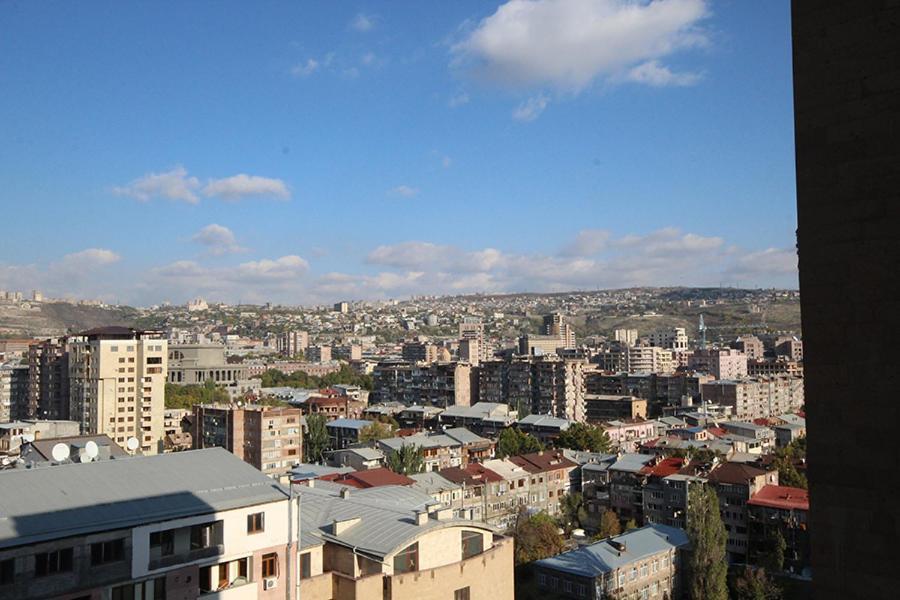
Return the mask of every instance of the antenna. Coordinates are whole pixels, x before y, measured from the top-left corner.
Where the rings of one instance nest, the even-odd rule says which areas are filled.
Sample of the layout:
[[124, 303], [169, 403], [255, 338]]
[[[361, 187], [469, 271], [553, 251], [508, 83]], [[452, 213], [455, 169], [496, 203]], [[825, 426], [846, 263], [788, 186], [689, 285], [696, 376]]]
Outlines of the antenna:
[[85, 445], [85, 455], [91, 459], [95, 459], [99, 454], [99, 448], [96, 442], [92, 440], [88, 440]]
[[70, 448], [68, 444], [64, 443], [56, 443], [52, 449], [52, 457], [55, 462], [63, 462], [70, 457]]
[[138, 449], [139, 445], [139, 440], [132, 436], [127, 439], [126, 444], [126, 448], [132, 453]]

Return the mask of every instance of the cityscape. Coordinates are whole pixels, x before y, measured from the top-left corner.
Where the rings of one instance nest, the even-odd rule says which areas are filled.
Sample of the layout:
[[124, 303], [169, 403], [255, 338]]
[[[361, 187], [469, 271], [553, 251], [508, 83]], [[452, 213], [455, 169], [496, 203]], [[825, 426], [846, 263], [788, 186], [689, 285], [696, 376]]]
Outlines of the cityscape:
[[900, 508], [894, 487], [897, 304], [900, 9], [895, 1], [714, 2], [710, 0], [504, 0], [447, 2], [75, 3], [9, 1], [0, 5], [0, 195], [3, 211], [0, 263], [0, 600], [796, 600], [896, 598], [900, 580], [893, 547], [900, 532]]

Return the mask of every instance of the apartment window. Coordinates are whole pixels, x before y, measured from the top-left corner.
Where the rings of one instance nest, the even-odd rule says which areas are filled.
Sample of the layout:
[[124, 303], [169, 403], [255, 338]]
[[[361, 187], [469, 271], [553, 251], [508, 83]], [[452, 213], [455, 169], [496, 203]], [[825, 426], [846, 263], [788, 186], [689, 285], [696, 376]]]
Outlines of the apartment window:
[[162, 364], [162, 357], [148, 357], [147, 360], [147, 364], [151, 364], [155, 365]]
[[43, 553], [35, 554], [35, 576], [40, 577], [65, 572], [71, 572], [73, 565], [73, 548], [66, 548], [64, 549]]
[[0, 585], [6, 585], [14, 582], [15, 574], [15, 559], [11, 558], [1, 561], [0, 562]]
[[160, 556], [168, 556], [174, 554], [174, 531], [171, 530], [155, 532], [150, 534], [150, 541], [151, 553], [154, 549], [158, 549]]
[[262, 556], [262, 577], [265, 578], [277, 577], [278, 558], [276, 553], [270, 553]]
[[300, 579], [311, 578], [311, 552], [307, 552], [300, 555]]
[[395, 574], [418, 571], [418, 544], [417, 541], [395, 555], [393, 563], [393, 569]]
[[247, 515], [247, 533], [252, 534], [262, 532], [264, 531], [264, 513], [262, 512]]
[[483, 552], [483, 536], [481, 533], [469, 531], [463, 531], [461, 540], [462, 542], [462, 559], [464, 560]]
[[466, 586], [468, 587], [461, 588], [454, 591], [454, 600], [470, 600], [470, 587]]
[[119, 351], [119, 347], [117, 346], [111, 346], [110, 349], [111, 352], [117, 352]]

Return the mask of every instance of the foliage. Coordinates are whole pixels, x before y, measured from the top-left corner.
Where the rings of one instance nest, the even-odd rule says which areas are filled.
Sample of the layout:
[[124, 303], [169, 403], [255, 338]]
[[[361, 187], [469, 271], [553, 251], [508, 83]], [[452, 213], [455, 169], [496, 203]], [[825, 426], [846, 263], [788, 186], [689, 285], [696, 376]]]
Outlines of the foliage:
[[403, 444], [398, 450], [389, 454], [386, 459], [386, 466], [393, 472], [403, 475], [408, 475], [425, 472], [424, 452], [422, 446], [411, 444]]
[[533, 436], [514, 427], [503, 429], [498, 438], [497, 449], [498, 458], [502, 458], [535, 452], [543, 450], [543, 445]]
[[588, 518], [588, 515], [582, 494], [578, 492], [573, 492], [563, 496], [560, 505], [560, 520], [563, 528], [568, 535], [574, 529], [579, 528], [583, 528]]
[[798, 438], [786, 446], [780, 448], [775, 451], [775, 458], [773, 464], [777, 469], [779, 473], [779, 484], [786, 486], [807, 489], [808, 485], [806, 476], [798, 471], [795, 465], [796, 460], [804, 459], [806, 455], [806, 438]]
[[164, 395], [166, 408], [186, 409], [191, 410], [194, 404], [219, 403], [228, 403], [230, 400], [227, 392], [212, 381], [207, 381], [202, 385], [179, 385], [166, 383]]
[[768, 548], [768, 552], [766, 553], [764, 566], [771, 572], [780, 572], [784, 569], [785, 552], [787, 548], [786, 542], [780, 530], [776, 528], [773, 535], [771, 535], [767, 541]]
[[607, 434], [601, 428], [583, 423], [574, 423], [566, 430], [560, 433], [555, 445], [559, 448], [567, 448], [573, 450], [606, 453], [610, 451], [611, 446], [611, 442]]
[[286, 374], [276, 369], [269, 369], [260, 376], [262, 387], [281, 387], [281, 386], [310, 389], [327, 387], [338, 384], [356, 385], [367, 390], [372, 390], [372, 378], [368, 375], [359, 374], [348, 365], [342, 364], [339, 371], [322, 376], [314, 376], [301, 371], [296, 371], [290, 374]]
[[731, 587], [732, 593], [731, 598], [735, 600], [779, 600], [782, 596], [782, 592], [775, 582], [766, 574], [765, 570], [761, 568], [755, 569], [748, 565], [743, 571], [732, 580]]
[[330, 443], [330, 439], [326, 425], [327, 421], [325, 416], [321, 414], [311, 414], [306, 417], [307, 432], [304, 442], [305, 460], [310, 463], [322, 463], [324, 459], [324, 455]]
[[621, 527], [619, 519], [616, 513], [611, 509], [607, 509], [602, 514], [598, 531], [593, 539], [597, 541], [618, 535], [621, 533]]
[[691, 543], [692, 551], [689, 562], [688, 576], [690, 596], [693, 600], [728, 600], [727, 582], [726, 531], [721, 519], [718, 497], [712, 487], [704, 484], [695, 484], [690, 486], [687, 520], [687, 532]]
[[553, 518], [543, 512], [528, 516], [523, 506], [518, 513], [515, 528], [515, 564], [524, 564], [561, 553], [564, 549], [564, 540], [558, 531], [558, 527]]
[[625, 531], [633, 530], [638, 528], [638, 526], [634, 518], [630, 518], [625, 524], [624, 527]]
[[371, 424], [361, 429], [359, 433], [359, 442], [370, 442], [391, 437], [394, 435], [394, 428], [389, 424], [378, 421], [372, 421]]

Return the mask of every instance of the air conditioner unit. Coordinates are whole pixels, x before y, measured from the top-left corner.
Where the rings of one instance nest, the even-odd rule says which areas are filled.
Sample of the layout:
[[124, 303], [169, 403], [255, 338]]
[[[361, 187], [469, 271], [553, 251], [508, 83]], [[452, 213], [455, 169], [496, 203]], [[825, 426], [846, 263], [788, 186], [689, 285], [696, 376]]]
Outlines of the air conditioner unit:
[[273, 589], [277, 587], [278, 579], [273, 577], [263, 579], [263, 590], [269, 590]]

